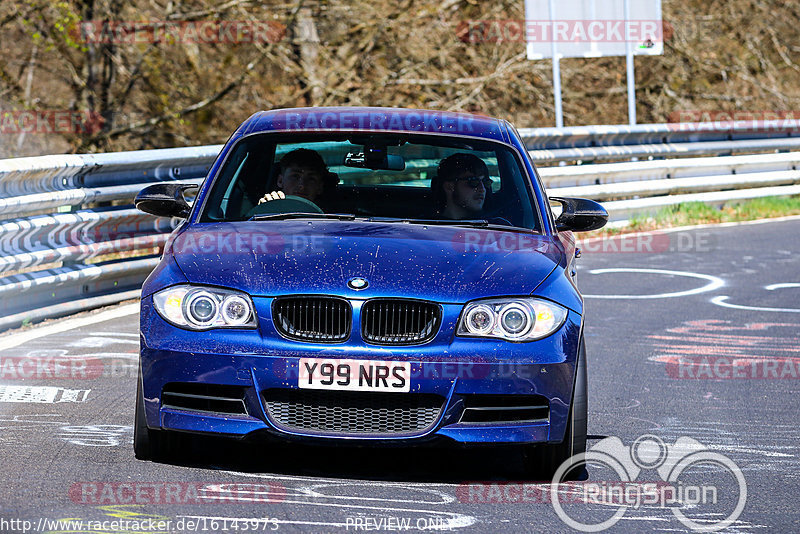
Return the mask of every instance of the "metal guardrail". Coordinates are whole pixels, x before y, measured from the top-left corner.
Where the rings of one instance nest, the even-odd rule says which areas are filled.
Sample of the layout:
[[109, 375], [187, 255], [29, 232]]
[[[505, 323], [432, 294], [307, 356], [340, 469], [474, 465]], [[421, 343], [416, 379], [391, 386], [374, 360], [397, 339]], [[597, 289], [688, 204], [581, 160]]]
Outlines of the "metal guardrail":
[[729, 155], [740, 153], [749, 153], [800, 150], [800, 132], [796, 129], [786, 128], [786, 122], [777, 121], [739, 121], [727, 123], [685, 123], [573, 127], [560, 129], [552, 128], [522, 129], [520, 132], [533, 159], [538, 162], [593, 161], [673, 157]]
[[[223, 145], [89, 155], [68, 155], [0, 160], [0, 330], [137, 297], [143, 280], [156, 264], [158, 253], [176, 222], [143, 214], [132, 207], [133, 196], [150, 182], [173, 181], [200, 183]], [[697, 201], [712, 203], [763, 196], [800, 194], [800, 137], [766, 123], [754, 129], [733, 125], [723, 128], [703, 124], [685, 125], [596, 126], [562, 129], [525, 129], [520, 131], [549, 191], [554, 196], [583, 196], [603, 201], [615, 221], [680, 202]], [[622, 159], [618, 163], [593, 163]], [[630, 161], [634, 158], [649, 158], [645, 161]], [[582, 165], [564, 165], [569, 161]]]
[[[155, 256], [174, 226], [174, 221], [153, 217], [135, 210], [131, 204], [135, 195], [149, 183], [170, 180], [198, 182], [202, 180], [221, 149], [219, 145], [198, 147], [88, 155], [72, 155], [20, 158], [0, 161], [0, 330], [43, 319], [136, 297], [143, 281], [158, 261]], [[148, 252], [150, 257], [142, 257], [142, 252]]]
[[687, 202], [701, 202], [718, 205], [731, 200], [796, 194], [796, 184], [800, 184], [800, 151], [773, 154], [657, 160], [588, 165], [544, 167], [540, 169], [540, 174], [549, 192], [564, 196], [584, 197], [603, 202], [609, 213], [611, 221], [624, 221], [633, 215], [649, 215], [666, 206]]
[[705, 123], [701, 122], [667, 123], [627, 125], [600, 125], [559, 128], [521, 128], [519, 132], [529, 150], [619, 146], [636, 145], [646, 145], [743, 140], [748, 141], [760, 139], [799, 137], [796, 127], [792, 128], [790, 122], [781, 120], [771, 121], [738, 121]]

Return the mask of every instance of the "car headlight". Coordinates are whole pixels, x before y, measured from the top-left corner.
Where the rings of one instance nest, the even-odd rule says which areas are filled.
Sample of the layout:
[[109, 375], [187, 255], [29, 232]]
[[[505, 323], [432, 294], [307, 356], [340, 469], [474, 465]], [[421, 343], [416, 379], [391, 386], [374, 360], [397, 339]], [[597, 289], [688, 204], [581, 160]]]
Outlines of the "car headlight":
[[481, 300], [467, 304], [461, 316], [457, 330], [458, 336], [485, 337], [494, 337], [512, 341], [531, 341], [548, 336], [562, 326], [568, 313], [566, 309], [554, 303], [540, 299], [539, 298], [498, 298]]
[[167, 321], [177, 326], [194, 330], [231, 327], [252, 328], [257, 326], [254, 307], [249, 296], [242, 292], [206, 287], [180, 285], [165, 289], [154, 294], [153, 298], [156, 310]]

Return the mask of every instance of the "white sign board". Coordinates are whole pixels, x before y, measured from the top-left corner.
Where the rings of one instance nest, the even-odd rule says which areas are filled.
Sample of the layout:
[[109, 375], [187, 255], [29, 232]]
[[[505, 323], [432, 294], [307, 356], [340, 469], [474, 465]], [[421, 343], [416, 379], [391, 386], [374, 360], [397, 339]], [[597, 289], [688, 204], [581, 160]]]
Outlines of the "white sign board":
[[629, 40], [634, 55], [663, 55], [663, 33], [661, 0], [525, 0], [525, 30], [528, 60], [537, 60], [552, 58], [555, 53], [560, 57], [589, 57], [624, 56], [628, 54], [627, 44]]

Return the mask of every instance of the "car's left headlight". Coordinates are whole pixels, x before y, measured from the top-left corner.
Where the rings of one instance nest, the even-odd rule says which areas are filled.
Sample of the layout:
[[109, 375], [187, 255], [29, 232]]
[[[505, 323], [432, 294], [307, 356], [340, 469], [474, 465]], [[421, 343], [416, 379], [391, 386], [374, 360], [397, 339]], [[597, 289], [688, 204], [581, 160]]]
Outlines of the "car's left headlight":
[[236, 327], [241, 328], [255, 328], [257, 325], [254, 307], [250, 298], [247, 294], [237, 291], [206, 287], [183, 285], [179, 285], [165, 289], [154, 294], [153, 298], [156, 310], [167, 321], [177, 326], [194, 330], [204, 330], [212, 328]]
[[553, 333], [563, 324], [568, 313], [566, 309], [552, 302], [540, 299], [527, 297], [517, 298], [497, 298], [475, 301], [466, 305], [462, 313], [457, 330], [458, 336], [491, 337], [520, 342], [541, 339]]

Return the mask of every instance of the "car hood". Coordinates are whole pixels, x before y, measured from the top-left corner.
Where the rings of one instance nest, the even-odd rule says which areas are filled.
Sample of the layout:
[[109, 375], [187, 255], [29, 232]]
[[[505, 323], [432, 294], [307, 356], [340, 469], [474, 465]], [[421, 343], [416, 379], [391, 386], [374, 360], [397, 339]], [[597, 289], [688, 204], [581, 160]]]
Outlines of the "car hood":
[[[400, 296], [456, 303], [487, 296], [530, 294], [562, 261], [563, 253], [558, 242], [544, 236], [521, 232], [417, 224], [322, 220], [290, 220], [198, 224], [190, 226], [176, 235], [164, 253], [172, 255], [190, 283], [213, 285], [240, 289], [254, 296], [275, 296], [289, 294], [334, 294], [360, 298], [383, 296]], [[359, 291], [348, 288], [347, 281], [356, 277], [364, 278], [369, 286]]]

